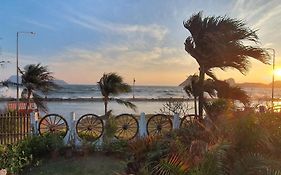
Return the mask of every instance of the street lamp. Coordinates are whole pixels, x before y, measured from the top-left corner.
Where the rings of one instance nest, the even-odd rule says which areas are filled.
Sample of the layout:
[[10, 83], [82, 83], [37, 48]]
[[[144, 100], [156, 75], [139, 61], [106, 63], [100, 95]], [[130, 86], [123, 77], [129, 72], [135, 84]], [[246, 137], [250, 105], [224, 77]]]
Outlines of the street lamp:
[[134, 77], [133, 82], [133, 99], [135, 99], [135, 91], [134, 93], [135, 89], [135, 83], [136, 81]]
[[16, 77], [17, 81], [17, 97], [16, 110], [18, 114], [19, 106], [19, 69], [18, 71], [19, 67], [19, 63], [18, 58], [19, 54], [18, 50], [19, 51], [18, 43], [19, 39], [19, 35], [22, 34], [27, 34], [34, 35], [37, 33], [33, 32], [18, 32], [16, 33], [17, 37], [16, 35], [17, 39], [16, 44], [17, 44], [16, 46], [17, 50], [16, 53], [17, 51], [16, 56], [16, 67], [17, 79]]
[[274, 73], [275, 69], [275, 49], [271, 48], [264, 48], [267, 50], [271, 50], [272, 52], [272, 57], [273, 61], [272, 62], [273, 66], [272, 81], [272, 99], [271, 97], [272, 105], [272, 110], [274, 106], [274, 90], [275, 76], [275, 71]]

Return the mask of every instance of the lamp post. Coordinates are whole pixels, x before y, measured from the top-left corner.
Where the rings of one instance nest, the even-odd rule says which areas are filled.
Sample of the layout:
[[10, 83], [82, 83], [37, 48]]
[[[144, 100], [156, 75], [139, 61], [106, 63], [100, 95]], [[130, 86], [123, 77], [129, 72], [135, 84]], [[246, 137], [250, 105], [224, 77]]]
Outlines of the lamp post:
[[134, 94], [135, 87], [135, 83], [136, 81], [134, 77], [133, 82], [133, 99], [135, 99], [135, 92]]
[[264, 48], [267, 50], [271, 50], [272, 52], [272, 60], [273, 58], [272, 62], [273, 68], [272, 66], [273, 71], [272, 76], [272, 95], [271, 99], [272, 105], [272, 110], [274, 107], [274, 90], [275, 76], [275, 71], [274, 73], [275, 69], [275, 49], [271, 48]]
[[16, 35], [17, 38], [16, 43], [16, 50], [17, 48], [16, 55], [16, 71], [17, 79], [16, 77], [17, 83], [17, 97], [16, 110], [18, 114], [19, 106], [19, 69], [18, 71], [19, 67], [19, 63], [18, 59], [19, 53], [19, 49], [18, 44], [19, 46], [18, 42], [19, 44], [19, 35], [22, 34], [28, 34], [35, 35], [35, 32], [17, 32]]

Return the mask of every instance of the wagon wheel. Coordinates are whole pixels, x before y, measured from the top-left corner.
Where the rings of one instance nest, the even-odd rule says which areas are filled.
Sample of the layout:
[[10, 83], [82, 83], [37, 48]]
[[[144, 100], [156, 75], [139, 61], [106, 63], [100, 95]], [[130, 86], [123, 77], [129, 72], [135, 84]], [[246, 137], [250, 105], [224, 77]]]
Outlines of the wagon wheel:
[[190, 114], [185, 116], [181, 119], [180, 128], [186, 128], [187, 127], [199, 117], [194, 114]]
[[94, 114], [84, 114], [77, 122], [76, 127], [76, 131], [79, 137], [84, 140], [89, 141], [94, 141], [98, 139], [102, 136], [104, 129], [104, 125], [102, 119], [96, 115]]
[[133, 115], [127, 114], [122, 114], [120, 115], [115, 117], [116, 129], [115, 137], [118, 139], [127, 140], [133, 139], [137, 134], [139, 129], [139, 125], [137, 120]]
[[68, 131], [68, 125], [65, 119], [61, 116], [57, 114], [48, 114], [41, 119], [39, 123], [39, 133], [40, 135], [53, 134], [57, 134], [61, 136], [65, 137]]
[[157, 135], [164, 135], [162, 134], [168, 132], [172, 130], [172, 123], [170, 118], [168, 117], [170, 116], [156, 114], [149, 118], [148, 122], [147, 123], [147, 131], [148, 135], [156, 136]]

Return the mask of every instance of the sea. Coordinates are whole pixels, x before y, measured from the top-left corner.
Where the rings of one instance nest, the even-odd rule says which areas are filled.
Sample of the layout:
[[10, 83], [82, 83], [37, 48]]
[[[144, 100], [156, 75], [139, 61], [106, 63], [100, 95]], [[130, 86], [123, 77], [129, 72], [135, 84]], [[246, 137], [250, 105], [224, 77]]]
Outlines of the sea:
[[[60, 89], [54, 91], [43, 97], [47, 99], [48, 114], [55, 113], [66, 117], [67, 118], [74, 112], [77, 117], [81, 116], [85, 114], [91, 113], [99, 115], [104, 115], [104, 106], [102, 101], [100, 100], [102, 96], [97, 85], [62, 85]], [[110, 102], [108, 108], [112, 110], [114, 115], [117, 115], [125, 113], [134, 114], [138, 115], [143, 112], [146, 114], [151, 114], [162, 113], [165, 104], [169, 101], [175, 99], [179, 99], [184, 100], [189, 109], [190, 114], [194, 113], [194, 108], [192, 99], [189, 98], [180, 86], [134, 86], [131, 93], [126, 93], [115, 97], [115, 98], [130, 99], [137, 106], [137, 110], [135, 111], [119, 104], [115, 102]], [[270, 101], [272, 92], [271, 88], [266, 88], [248, 87], [244, 89], [252, 99], [252, 106], [262, 104], [267, 105]], [[15, 100], [16, 96], [16, 87], [0, 87], [0, 109], [4, 110], [7, 106], [8, 100]], [[274, 98], [281, 98], [281, 88], [274, 88]], [[20, 87], [20, 92], [23, 90]]]

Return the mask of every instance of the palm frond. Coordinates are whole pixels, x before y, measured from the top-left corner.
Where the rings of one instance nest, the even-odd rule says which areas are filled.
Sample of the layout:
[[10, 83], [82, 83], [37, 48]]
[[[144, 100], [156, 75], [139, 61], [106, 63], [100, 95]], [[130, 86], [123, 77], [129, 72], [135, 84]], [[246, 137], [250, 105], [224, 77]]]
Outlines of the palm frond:
[[187, 160], [185, 160], [178, 154], [172, 154], [167, 157], [167, 158], [160, 160], [160, 161], [153, 169], [152, 173], [156, 175], [186, 175], [188, 171], [189, 167], [189, 165], [187, 162]]
[[59, 88], [59, 86], [58, 85], [54, 83], [54, 77], [53, 77], [51, 72], [49, 72], [47, 67], [45, 66], [41, 66], [40, 64], [34, 65], [35, 64], [31, 64], [26, 66], [22, 72], [22, 84], [28, 89], [32, 91], [39, 91], [45, 94], [45, 93], [49, 93], [48, 92]]
[[231, 146], [230, 144], [225, 142], [221, 142], [216, 145], [212, 146], [211, 150], [204, 156], [204, 160], [202, 162], [199, 166], [197, 170], [197, 174], [204, 175], [206, 174], [211, 175], [229, 175], [230, 173], [230, 167], [232, 163], [231, 159], [228, 158], [228, 155], [231, 148]]
[[242, 155], [239, 159], [239, 161], [236, 161], [232, 169], [232, 173], [235, 174], [258, 174], [262, 175], [265, 174], [269, 174], [280, 173], [280, 169], [278, 170], [276, 170], [271, 166], [277, 163], [280, 164], [279, 162], [275, 162], [269, 159], [258, 153], [250, 153], [252, 152]]
[[121, 93], [126, 93], [131, 91], [131, 87], [127, 84], [123, 82], [123, 78], [115, 73], [107, 73], [109, 74], [104, 74], [98, 83], [100, 89], [103, 96], [117, 95]]
[[236, 86], [230, 86], [229, 82], [223, 81], [218, 80], [214, 82], [214, 88], [216, 89], [218, 98], [229, 99], [234, 100], [238, 100], [244, 104], [245, 105], [246, 105], [250, 102], [250, 98], [247, 94], [246, 91], [242, 90], [240, 87]]
[[214, 68], [221, 68], [223, 71], [227, 68], [233, 68], [238, 70], [245, 75], [249, 67], [250, 63], [249, 58], [253, 58], [264, 63], [269, 64], [270, 57], [266, 50], [259, 47], [249, 46], [245, 46], [243, 41], [248, 41], [258, 43], [259, 39], [256, 33], [256, 30], [249, 29], [244, 21], [230, 18], [225, 16], [221, 16], [215, 17], [216, 16], [203, 17], [202, 12], [192, 15], [188, 20], [184, 21], [184, 26], [191, 34], [191, 36], [188, 36], [185, 41], [185, 49], [191, 56], [195, 58], [199, 65], [204, 67], [207, 73]]
[[135, 111], [137, 110], [137, 109], [136, 105], [128, 101], [120, 99], [114, 98], [110, 98], [110, 100], [114, 100], [115, 101], [119, 104], [125, 105], [127, 107]]
[[43, 111], [46, 112], [48, 111], [48, 108], [45, 102], [44, 103], [44, 99], [39, 95], [35, 93], [33, 93], [33, 100], [36, 105], [38, 109]]

